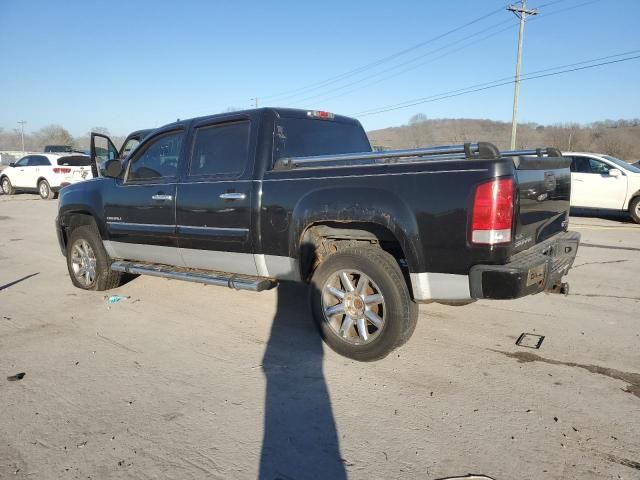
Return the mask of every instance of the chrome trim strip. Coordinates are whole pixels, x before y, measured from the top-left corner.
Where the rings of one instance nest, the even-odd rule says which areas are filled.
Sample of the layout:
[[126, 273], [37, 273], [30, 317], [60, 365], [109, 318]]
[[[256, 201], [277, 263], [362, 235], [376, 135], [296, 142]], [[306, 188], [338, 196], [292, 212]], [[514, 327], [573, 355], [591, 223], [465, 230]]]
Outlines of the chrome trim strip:
[[149, 227], [169, 227], [173, 229], [176, 225], [166, 224], [156, 224], [144, 223], [122, 222], [116, 222], [106, 221], [107, 225], [129, 226], [142, 227], [146, 226]]
[[106, 251], [111, 259], [120, 259], [140, 261], [185, 267], [185, 265], [177, 247], [172, 247], [151, 245], [130, 243], [107, 240], [104, 240], [103, 243]]
[[181, 225], [177, 225], [177, 228], [202, 230], [211, 231], [217, 231], [240, 232], [249, 232], [249, 228], [242, 228], [220, 227], [213, 227], [199, 226]]
[[448, 300], [467, 300], [471, 299], [469, 280], [468, 275], [445, 274], [441, 273], [423, 272], [421, 273], [410, 273], [411, 287], [412, 287], [414, 299], [418, 302], [425, 301]]
[[290, 257], [270, 255], [264, 255], [266, 267], [269, 275], [267, 276], [282, 280], [300, 281], [301, 280], [299, 267], [296, 259]]

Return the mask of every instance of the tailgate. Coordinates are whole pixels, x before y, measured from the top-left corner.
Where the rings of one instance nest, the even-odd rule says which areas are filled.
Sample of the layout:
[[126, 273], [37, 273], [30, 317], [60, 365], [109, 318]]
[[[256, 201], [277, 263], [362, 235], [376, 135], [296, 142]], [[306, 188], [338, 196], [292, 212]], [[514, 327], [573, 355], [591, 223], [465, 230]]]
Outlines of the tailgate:
[[549, 149], [549, 153], [554, 156], [524, 156], [514, 155], [513, 160], [516, 170], [517, 192], [517, 205], [515, 222], [514, 253], [522, 251], [542, 242], [560, 232], [566, 231], [568, 223], [571, 186], [570, 165], [570, 159], [563, 157], [555, 150]]
[[64, 167], [64, 175], [67, 180], [76, 182], [77, 181], [93, 178], [93, 175], [91, 167], [91, 161], [90, 157], [83, 155], [75, 155], [71, 156], [60, 157], [57, 162], [59, 166]]

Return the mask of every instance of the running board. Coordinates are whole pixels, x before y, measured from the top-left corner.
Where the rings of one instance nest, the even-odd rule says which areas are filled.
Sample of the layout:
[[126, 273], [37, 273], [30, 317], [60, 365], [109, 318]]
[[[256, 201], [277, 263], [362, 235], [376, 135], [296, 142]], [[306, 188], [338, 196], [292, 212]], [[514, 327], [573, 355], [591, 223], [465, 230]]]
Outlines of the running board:
[[111, 264], [111, 269], [115, 271], [138, 275], [146, 275], [200, 283], [209, 285], [222, 286], [240, 290], [246, 290], [258, 292], [273, 288], [278, 284], [275, 280], [267, 278], [208, 271], [168, 266], [166, 265], [139, 263], [123, 261], [116, 261]]

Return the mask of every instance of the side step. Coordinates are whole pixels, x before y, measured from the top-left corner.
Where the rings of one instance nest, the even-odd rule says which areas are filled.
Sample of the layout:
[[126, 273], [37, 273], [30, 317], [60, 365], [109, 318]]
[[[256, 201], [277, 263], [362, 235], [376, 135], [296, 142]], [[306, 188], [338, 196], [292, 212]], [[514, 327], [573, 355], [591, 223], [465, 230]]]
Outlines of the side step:
[[277, 281], [267, 278], [208, 271], [176, 267], [157, 264], [150, 264], [122, 261], [116, 261], [111, 264], [111, 269], [115, 271], [139, 275], [147, 275], [186, 281], [201, 283], [209, 285], [222, 286], [240, 290], [247, 290], [259, 292], [273, 288], [277, 285]]

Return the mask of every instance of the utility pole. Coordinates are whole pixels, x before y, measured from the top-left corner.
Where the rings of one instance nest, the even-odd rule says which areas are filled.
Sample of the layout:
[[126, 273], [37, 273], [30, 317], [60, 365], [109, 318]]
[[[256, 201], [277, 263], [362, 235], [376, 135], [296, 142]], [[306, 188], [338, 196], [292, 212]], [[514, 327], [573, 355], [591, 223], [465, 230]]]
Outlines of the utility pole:
[[515, 83], [512, 120], [511, 146], [511, 150], [515, 150], [516, 148], [517, 123], [518, 113], [518, 105], [520, 85], [520, 80], [522, 57], [522, 52], [524, 29], [525, 20], [527, 15], [532, 16], [539, 14], [537, 9], [526, 9], [526, 0], [521, 0], [521, 6], [508, 5], [507, 9], [516, 15], [519, 19], [519, 29], [517, 57]]
[[258, 108], [258, 99], [259, 101], [258, 97], [254, 97], [250, 99], [254, 104], [254, 108]]
[[21, 136], [22, 150], [23, 156], [25, 152], [24, 135], [24, 125], [28, 122], [24, 121], [19, 121], [16, 123], [20, 124], [21, 128]]

